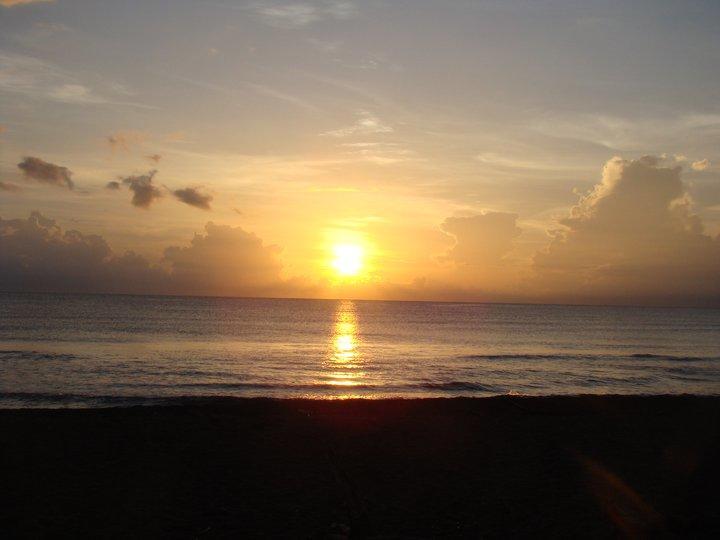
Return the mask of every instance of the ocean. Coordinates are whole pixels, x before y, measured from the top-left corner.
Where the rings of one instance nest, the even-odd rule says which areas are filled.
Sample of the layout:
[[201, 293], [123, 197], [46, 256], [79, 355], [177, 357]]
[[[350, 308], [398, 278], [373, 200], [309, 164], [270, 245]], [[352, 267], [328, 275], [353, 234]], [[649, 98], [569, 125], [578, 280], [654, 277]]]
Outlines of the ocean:
[[0, 294], [0, 407], [99, 407], [172, 402], [208, 396], [296, 398], [352, 398], [489, 396], [507, 394], [532, 395], [618, 394], [720, 394], [720, 310], [713, 309], [315, 300], [210, 298], [106, 295]]

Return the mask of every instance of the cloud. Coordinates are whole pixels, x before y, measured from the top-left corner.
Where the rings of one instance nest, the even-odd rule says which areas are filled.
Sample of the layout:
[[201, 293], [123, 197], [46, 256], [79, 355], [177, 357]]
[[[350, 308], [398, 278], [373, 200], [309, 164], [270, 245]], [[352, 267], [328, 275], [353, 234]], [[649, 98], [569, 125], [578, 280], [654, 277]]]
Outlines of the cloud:
[[0, 181], [0, 191], [11, 192], [17, 192], [22, 191], [20, 187], [14, 184]]
[[153, 155], [149, 155], [145, 156], [148, 160], [154, 163], [159, 163], [162, 158], [163, 157], [159, 154], [151, 154]]
[[91, 89], [81, 84], [64, 84], [48, 90], [48, 96], [54, 100], [69, 103], [105, 103], [105, 99], [95, 95]]
[[23, 173], [26, 178], [35, 180], [39, 182], [62, 187], [66, 187], [71, 190], [74, 189], [74, 184], [71, 178], [73, 173], [67, 168], [50, 163], [36, 157], [25, 157], [17, 166]]
[[720, 240], [704, 233], [702, 221], [691, 210], [691, 200], [681, 178], [681, 166], [663, 167], [659, 158], [648, 156], [635, 160], [612, 158], [604, 167], [601, 182], [575, 205], [569, 215], [559, 221], [560, 228], [551, 232], [552, 238], [548, 247], [535, 255], [533, 263], [534, 278], [528, 283], [528, 291], [540, 293], [557, 301], [624, 303], [711, 303], [720, 301]]
[[129, 151], [134, 146], [142, 144], [145, 138], [145, 134], [135, 131], [119, 131], [106, 136], [105, 138], [112, 151]]
[[449, 217], [441, 225], [441, 229], [455, 239], [455, 244], [448, 252], [445, 258], [461, 265], [486, 266], [490, 264], [497, 265], [512, 248], [513, 241], [522, 233], [516, 224], [518, 214], [498, 212], [487, 212], [482, 214], [466, 217]]
[[55, 0], [0, 0], [0, 6], [7, 7], [11, 7], [31, 4], [38, 3], [51, 3]]
[[[103, 91], [99, 92], [81, 81], [78, 75], [57, 66], [34, 57], [12, 53], [5, 51], [0, 51], [0, 91], [17, 94], [23, 97], [48, 100], [77, 105], [117, 105], [137, 107], [145, 109], [154, 108], [143, 104], [124, 101], [128, 94], [127, 89], [112, 81], [106, 81], [100, 85]], [[113, 99], [116, 95], [120, 100]]]
[[55, 101], [75, 103], [105, 103], [105, 99], [97, 95], [86, 86], [80, 83], [69, 73], [53, 65], [33, 57], [5, 52], [0, 53], [0, 90], [21, 94], [25, 96], [39, 97]]
[[122, 179], [122, 183], [126, 185], [134, 193], [131, 202], [134, 206], [145, 209], [149, 208], [154, 201], [162, 197], [162, 192], [153, 183], [153, 179], [157, 172], [153, 170], [144, 175], [130, 176]]
[[708, 169], [710, 166], [710, 161], [707, 159], [704, 159], [692, 162], [691, 167], [693, 170], [698, 171], [702, 171]]
[[177, 199], [186, 204], [205, 210], [210, 210], [210, 203], [213, 199], [212, 195], [200, 193], [196, 188], [186, 188], [182, 189], [176, 190], [173, 193]]
[[401, 162], [405, 162], [418, 159], [417, 155], [414, 151], [404, 148], [397, 143], [387, 142], [354, 142], [352, 143], [343, 143], [339, 145], [344, 151], [348, 155], [354, 159], [370, 162], [379, 165], [390, 165]]
[[343, 20], [352, 18], [358, 13], [354, 4], [348, 1], [336, 0], [325, 0], [291, 3], [263, 2], [255, 4], [251, 8], [261, 19], [269, 25], [281, 28], [300, 28], [324, 20]]
[[367, 111], [359, 111], [357, 121], [352, 125], [323, 133], [323, 135], [338, 137], [346, 137], [354, 135], [366, 135], [384, 133], [389, 133], [393, 131], [392, 127], [383, 123], [377, 116]]
[[129, 251], [121, 255], [114, 252], [102, 237], [73, 230], [64, 231], [52, 220], [34, 211], [27, 219], [0, 219], [0, 290], [11, 291], [84, 292], [103, 292], [149, 294], [173, 294], [239, 296], [275, 296], [308, 294], [309, 290], [298, 281], [284, 280], [281, 276], [281, 266], [278, 247], [265, 245], [257, 236], [240, 228], [210, 223], [186, 245], [168, 247], [160, 264], [151, 264], [146, 258]]
[[106, 184], [106, 189], [113, 190], [119, 190], [121, 186], [121, 183], [117, 181], [111, 181]]
[[193, 294], [230, 295], [252, 295], [275, 292], [286, 286], [280, 276], [282, 266], [279, 259], [279, 248], [275, 246], [266, 246], [259, 237], [238, 227], [218, 225], [211, 222], [206, 225], [204, 234], [196, 234], [188, 247], [171, 247], [165, 250], [164, 262], [170, 265], [176, 287]]
[[162, 290], [167, 281], [167, 274], [160, 269], [154, 268], [143, 258], [131, 252], [116, 256], [102, 237], [94, 235], [85, 235], [77, 231], [62, 231], [53, 220], [47, 219], [37, 212], [33, 212], [28, 219], [0, 220], [0, 288], [7, 291], [98, 292], [148, 293]]
[[454, 275], [444, 275], [446, 279], [455, 286], [468, 290], [473, 289], [482, 289], [486, 292], [490, 290], [506, 290], [510, 287], [516, 285], [517, 275], [517, 268], [507, 257], [513, 248], [515, 240], [520, 236], [521, 230], [517, 225], [517, 214], [498, 212], [486, 212], [482, 214], [465, 217], [450, 217], [444, 220], [440, 227], [442, 231], [454, 240], [454, 244], [443, 256], [439, 257], [440, 262], [453, 263]]

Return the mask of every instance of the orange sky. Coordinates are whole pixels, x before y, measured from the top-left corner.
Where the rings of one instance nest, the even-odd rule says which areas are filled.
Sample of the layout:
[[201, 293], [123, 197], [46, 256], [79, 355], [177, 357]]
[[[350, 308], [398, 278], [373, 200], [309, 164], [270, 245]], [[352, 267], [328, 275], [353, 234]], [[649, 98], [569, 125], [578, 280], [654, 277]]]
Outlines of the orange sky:
[[720, 116], [711, 88], [718, 87], [717, 28], [709, 23], [718, 8], [712, 4], [666, 10], [649, 19], [638, 6], [523, 2], [463, 4], [422, 1], [413, 8], [345, 1], [253, 2], [224, 5], [183, 1], [104, 4], [60, 1], [3, 2], [0, 7], [0, 271], [3, 289], [438, 300], [693, 304], [716, 304], [720, 298], [720, 177], [716, 166]]

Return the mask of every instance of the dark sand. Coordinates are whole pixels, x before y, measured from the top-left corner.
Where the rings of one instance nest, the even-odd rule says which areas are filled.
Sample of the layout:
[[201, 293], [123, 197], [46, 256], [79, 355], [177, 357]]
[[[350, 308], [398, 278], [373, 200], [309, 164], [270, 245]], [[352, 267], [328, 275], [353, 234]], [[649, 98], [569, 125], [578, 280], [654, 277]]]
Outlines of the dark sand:
[[49, 410], [0, 411], [2, 491], [1, 526], [3, 537], [294, 537], [400, 538], [534, 536], [594, 537], [641, 536], [716, 536], [720, 533], [720, 398], [653, 397], [501, 398], [483, 399], [330, 402], [326, 401], [211, 400], [181, 406], [93, 410]]

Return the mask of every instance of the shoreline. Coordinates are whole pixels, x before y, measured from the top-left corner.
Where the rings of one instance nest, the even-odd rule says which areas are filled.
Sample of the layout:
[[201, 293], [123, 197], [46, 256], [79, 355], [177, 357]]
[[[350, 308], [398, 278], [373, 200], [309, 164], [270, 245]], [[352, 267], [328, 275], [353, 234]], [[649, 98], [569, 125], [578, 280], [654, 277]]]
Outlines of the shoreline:
[[149, 396], [96, 396], [57, 394], [0, 393], [0, 400], [16, 398], [20, 400], [23, 396], [32, 395], [34, 399], [59, 399], [95, 401], [117, 401], [119, 404], [82, 405], [32, 406], [22, 405], [11, 407], [0, 405], [0, 412], [29, 411], [92, 411], [186, 407], [242, 407], [244, 403], [259, 403], [264, 402], [290, 405], [308, 403], [382, 403], [387, 404], [407, 402], [427, 403], [434, 402], [493, 401], [491, 400], [506, 401], [549, 402], [559, 400], [575, 400], [579, 402], [599, 400], [655, 399], [697, 399], [720, 400], [720, 393], [623, 393], [606, 394], [594, 393], [532, 395], [528, 394], [452, 395], [420, 397], [412, 396], [366, 397], [347, 397], [341, 396], [301, 397], [247, 396], [215, 395]]
[[7, 537], [76, 536], [144, 536], [217, 537], [229, 535], [326, 538], [403, 538], [554, 535], [567, 536], [670, 535], [712, 537], [720, 531], [715, 502], [720, 473], [720, 396], [585, 396], [324, 400], [256, 398], [192, 398], [194, 403], [87, 409], [1, 409], [0, 418], [4, 441], [0, 453], [0, 470], [10, 489], [4, 490], [0, 520]]

